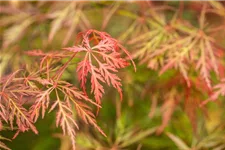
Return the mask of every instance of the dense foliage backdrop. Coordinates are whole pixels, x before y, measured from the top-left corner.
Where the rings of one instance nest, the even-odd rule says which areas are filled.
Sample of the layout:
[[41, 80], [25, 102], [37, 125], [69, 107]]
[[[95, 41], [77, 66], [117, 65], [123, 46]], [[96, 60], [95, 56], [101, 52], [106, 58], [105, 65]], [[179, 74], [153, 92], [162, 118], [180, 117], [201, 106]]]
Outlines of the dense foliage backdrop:
[[27, 150], [69, 150], [73, 149], [84, 150], [120, 150], [125, 149], [134, 150], [225, 150], [225, 25], [225, 3], [216, 1], [200, 2], [175, 2], [129, 1], [69, 2], [30, 2], [14, 1], [4, 2], [0, 1], [0, 78], [0, 149]]

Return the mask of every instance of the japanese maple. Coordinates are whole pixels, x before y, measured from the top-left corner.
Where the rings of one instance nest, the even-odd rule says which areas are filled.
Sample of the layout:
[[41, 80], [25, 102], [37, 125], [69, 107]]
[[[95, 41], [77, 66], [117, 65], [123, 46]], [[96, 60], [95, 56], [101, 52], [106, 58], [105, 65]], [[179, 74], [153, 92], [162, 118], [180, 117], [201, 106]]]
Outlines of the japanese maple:
[[[35, 56], [40, 58], [39, 68], [32, 72], [28, 70], [19, 70], [6, 77], [1, 80], [1, 89], [0, 98], [1, 102], [0, 107], [0, 128], [2, 128], [3, 121], [7, 124], [9, 123], [13, 130], [15, 125], [18, 129], [16, 136], [20, 132], [24, 132], [30, 129], [35, 133], [39, 134], [34, 124], [38, 119], [40, 115], [43, 119], [46, 113], [54, 110], [57, 112], [56, 117], [56, 127], [60, 126], [65, 134], [69, 135], [74, 149], [75, 149], [75, 137], [76, 133], [75, 129], [80, 129], [75, 118], [76, 114], [87, 124], [93, 125], [100, 133], [106, 136], [96, 122], [95, 117], [89, 104], [95, 105], [98, 109], [101, 108], [101, 100], [104, 93], [103, 83], [105, 83], [109, 86], [112, 85], [119, 93], [122, 100], [122, 87], [121, 80], [116, 73], [122, 68], [124, 68], [129, 65], [128, 61], [123, 55], [124, 52], [129, 58], [135, 68], [135, 65], [128, 51], [116, 40], [106, 33], [91, 29], [85, 32], [79, 34], [77, 39], [80, 43], [71, 47], [65, 48], [61, 51], [56, 51], [44, 53], [42, 50], [34, 50], [26, 52], [28, 55]], [[84, 53], [76, 68], [82, 91], [70, 83], [61, 79], [64, 72], [78, 53]], [[89, 98], [86, 89], [86, 85], [88, 74], [91, 74], [91, 93], [93, 93], [95, 98], [95, 102]], [[24, 106], [28, 102], [32, 104], [29, 110], [25, 109]], [[64, 59], [68, 59], [64, 64], [60, 65], [60, 62]], [[16, 125], [12, 122], [16, 117]], [[25, 99], [29, 98], [31, 102]]]
[[[3, 130], [15, 130], [14, 139], [22, 132], [30, 131], [40, 135], [34, 138], [42, 138], [41, 131], [36, 126], [38, 120], [53, 118], [55, 126], [61, 129], [63, 133], [56, 133], [53, 129], [53, 136], [60, 137], [62, 149], [75, 149], [75, 144], [77, 149], [175, 149], [175, 145], [180, 149], [224, 149], [224, 121], [225, 71], [224, 46], [225, 8], [224, 2], [211, 1], [205, 2], [155, 2], [151, 1], [113, 2], [21, 2], [2, 2], [0, 8], [0, 24], [2, 36], [2, 45], [0, 55], [0, 149], [9, 149], [6, 144], [9, 139], [2, 137], [7, 133]], [[130, 62], [136, 71], [136, 67], [132, 59], [138, 63], [138, 71], [134, 74], [132, 69], [127, 68]], [[91, 28], [100, 29], [108, 32], [117, 38], [112, 38], [108, 33], [98, 31]], [[159, 145], [150, 145], [156, 141], [160, 141]], [[41, 144], [37, 143], [35, 147], [46, 143], [40, 140]], [[156, 136], [152, 133], [163, 134], [162, 136]], [[76, 39], [72, 35], [79, 33]], [[96, 118], [96, 109], [100, 115]], [[129, 48], [130, 54], [123, 45]], [[63, 148], [65, 142], [68, 147]], [[69, 140], [72, 144], [63, 141]], [[123, 99], [123, 103], [118, 99]], [[61, 137], [65, 135], [69, 137]]]

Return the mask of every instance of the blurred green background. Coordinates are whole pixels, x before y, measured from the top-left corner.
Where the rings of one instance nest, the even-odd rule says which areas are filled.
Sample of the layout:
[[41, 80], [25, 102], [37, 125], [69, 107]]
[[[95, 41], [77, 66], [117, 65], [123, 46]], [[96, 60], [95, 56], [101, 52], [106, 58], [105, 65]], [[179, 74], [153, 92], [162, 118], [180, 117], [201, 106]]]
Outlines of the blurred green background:
[[[118, 92], [114, 88], [105, 87], [105, 92], [102, 103], [102, 107], [97, 118], [97, 122], [106, 134], [107, 138], [104, 137], [93, 128], [78, 120], [81, 129], [77, 131], [76, 144], [78, 150], [157, 150], [225, 150], [225, 104], [224, 97], [221, 96], [217, 101], [208, 103], [203, 110], [195, 106], [199, 103], [194, 102], [186, 107], [184, 88], [185, 85], [176, 81], [175, 77], [180, 76], [176, 69], [170, 69], [160, 76], [158, 70], [149, 69], [145, 64], [140, 64], [138, 59], [134, 59], [137, 65], [136, 73], [131, 66], [120, 71], [119, 75], [122, 79], [124, 99], [120, 101]], [[175, 13], [182, 11], [181, 17], [186, 23], [194, 26], [198, 26], [198, 19], [201, 12], [203, 3], [211, 6], [211, 2], [153, 2], [149, 1], [115, 2], [111, 1], [89, 2], [39, 2], [35, 1], [31, 2], [14, 1], [6, 2], [0, 1], [0, 36], [1, 52], [0, 69], [1, 77], [19, 68], [25, 64], [32, 65], [34, 59], [22, 53], [29, 50], [40, 49], [45, 51], [56, 50], [73, 45], [77, 34], [90, 28], [107, 32], [113, 37], [117, 39], [132, 53], [136, 50], [131, 45], [127, 44], [129, 40], [134, 39], [149, 30], [148, 19], [152, 17], [149, 11], [151, 9], [158, 13], [156, 18], [164, 17], [167, 21], [171, 19]], [[62, 135], [61, 129], [55, 127], [55, 113], [50, 113], [43, 119], [39, 119], [36, 126], [39, 131], [39, 135], [35, 135], [31, 132], [21, 133], [12, 142], [4, 141], [12, 150], [71, 150], [70, 138]], [[216, 14], [209, 14], [207, 17], [210, 27], [211, 23], [215, 25], [225, 24], [225, 7], [222, 1], [216, 9], [220, 13]], [[74, 75], [75, 71], [75, 67], [70, 67], [67, 71], [63, 78], [79, 87], [79, 83]], [[205, 90], [199, 91], [193, 87], [193, 101], [198, 100], [202, 102], [208, 98]], [[225, 46], [225, 37], [224, 30], [216, 33], [213, 37], [223, 49]], [[169, 94], [174, 90], [176, 95], [172, 97], [178, 101], [172, 106], [165, 102], [170, 99]], [[1, 135], [8, 138], [14, 137], [15, 131], [6, 130], [1, 132]], [[217, 79], [212, 72], [213, 83], [218, 83]], [[167, 109], [162, 108], [167, 106], [175, 108]], [[162, 132], [158, 132], [159, 127], [163, 128]], [[171, 82], [172, 85], [167, 85]]]

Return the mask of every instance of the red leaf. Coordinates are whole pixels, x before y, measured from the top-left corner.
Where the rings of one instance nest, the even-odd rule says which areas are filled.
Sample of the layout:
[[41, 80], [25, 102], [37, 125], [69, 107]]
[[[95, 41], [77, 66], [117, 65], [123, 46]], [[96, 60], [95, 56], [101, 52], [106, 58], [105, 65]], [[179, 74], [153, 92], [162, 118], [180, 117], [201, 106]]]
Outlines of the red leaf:
[[78, 38], [82, 38], [80, 45], [71, 47], [64, 49], [76, 53], [85, 52], [84, 59], [80, 61], [77, 67], [78, 78], [80, 82], [80, 85], [84, 92], [86, 91], [86, 85], [88, 73], [90, 73], [91, 77], [91, 93], [94, 93], [95, 99], [98, 105], [99, 103], [100, 105], [102, 96], [103, 96], [104, 90], [102, 83], [106, 83], [110, 86], [111, 85], [116, 88], [120, 95], [122, 100], [122, 87], [121, 80], [116, 74], [119, 69], [126, 67], [128, 63], [125, 58], [122, 57], [122, 51], [126, 54], [132, 62], [136, 70], [135, 65], [129, 53], [123, 46], [119, 44], [117, 40], [113, 38], [107, 33], [94, 30], [89, 30], [83, 33], [80, 33]]

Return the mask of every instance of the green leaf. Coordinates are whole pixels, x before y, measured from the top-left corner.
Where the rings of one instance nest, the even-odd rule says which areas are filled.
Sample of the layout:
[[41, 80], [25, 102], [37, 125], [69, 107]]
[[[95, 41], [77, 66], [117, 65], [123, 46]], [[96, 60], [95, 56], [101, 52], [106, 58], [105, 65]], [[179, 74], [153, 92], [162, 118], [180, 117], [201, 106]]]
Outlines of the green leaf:
[[143, 131], [141, 131], [136, 134], [130, 136], [129, 139], [128, 139], [120, 145], [123, 147], [126, 147], [135, 143], [143, 139], [152, 134], [156, 131], [156, 128], [150, 128], [150, 129]]
[[175, 144], [179, 149], [184, 150], [189, 150], [192, 148], [190, 148], [186, 145], [184, 141], [183, 141], [178, 137], [171, 133], [167, 132], [166, 134]]

